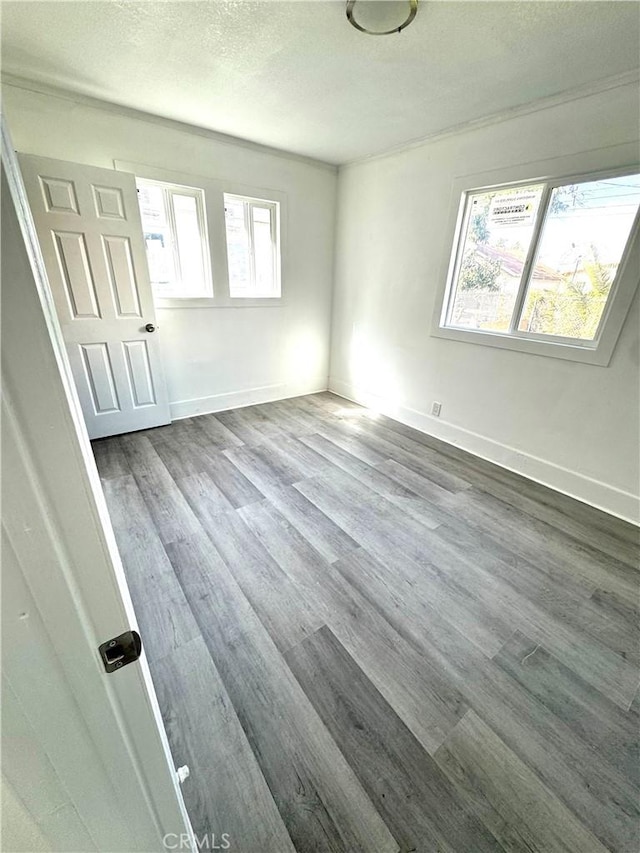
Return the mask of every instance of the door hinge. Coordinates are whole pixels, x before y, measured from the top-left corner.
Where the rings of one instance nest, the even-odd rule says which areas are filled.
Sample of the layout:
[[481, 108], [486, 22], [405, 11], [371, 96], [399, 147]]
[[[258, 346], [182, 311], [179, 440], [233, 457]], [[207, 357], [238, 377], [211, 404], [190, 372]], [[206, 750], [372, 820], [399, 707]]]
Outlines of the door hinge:
[[100, 645], [99, 650], [106, 672], [110, 673], [136, 660], [140, 657], [142, 646], [140, 635], [136, 631], [130, 630]]

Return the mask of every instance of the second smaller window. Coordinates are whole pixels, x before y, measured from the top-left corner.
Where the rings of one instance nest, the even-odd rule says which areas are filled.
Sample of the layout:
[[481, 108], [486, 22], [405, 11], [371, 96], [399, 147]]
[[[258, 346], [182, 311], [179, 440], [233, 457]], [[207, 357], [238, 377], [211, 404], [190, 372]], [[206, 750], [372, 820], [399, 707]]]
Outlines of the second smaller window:
[[229, 293], [232, 298], [277, 298], [281, 296], [279, 203], [224, 193], [228, 269], [229, 273]]

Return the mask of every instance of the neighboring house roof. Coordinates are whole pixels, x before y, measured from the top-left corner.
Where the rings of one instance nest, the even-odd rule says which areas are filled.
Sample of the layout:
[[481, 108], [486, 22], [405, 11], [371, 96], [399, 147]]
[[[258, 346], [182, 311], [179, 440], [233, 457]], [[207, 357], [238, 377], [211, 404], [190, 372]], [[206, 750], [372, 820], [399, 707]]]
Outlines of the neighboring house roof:
[[[490, 260], [498, 260], [501, 264], [501, 270], [508, 275], [519, 278], [522, 272], [523, 260], [510, 252], [506, 249], [501, 249], [489, 246], [486, 244], [477, 244], [475, 250], [484, 257]], [[562, 282], [563, 278], [557, 271], [539, 263], [537, 263], [534, 269], [533, 278], [537, 280]]]

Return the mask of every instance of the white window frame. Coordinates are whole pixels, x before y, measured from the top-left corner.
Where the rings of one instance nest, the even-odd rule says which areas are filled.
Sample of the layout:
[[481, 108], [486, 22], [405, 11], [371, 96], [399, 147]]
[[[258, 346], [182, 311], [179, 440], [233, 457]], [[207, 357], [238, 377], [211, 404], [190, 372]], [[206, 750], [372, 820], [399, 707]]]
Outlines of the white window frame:
[[[245, 226], [247, 231], [249, 243], [249, 265], [251, 281], [251, 285], [246, 294], [231, 293], [230, 275], [228, 278], [230, 299], [235, 300], [253, 299], [261, 301], [280, 300], [282, 294], [281, 271], [280, 220], [280, 202], [270, 199], [263, 199], [224, 191], [223, 196], [223, 204], [225, 208], [225, 243], [228, 265], [228, 246], [226, 236], [226, 205], [228, 200], [243, 203]], [[271, 238], [274, 249], [273, 258], [274, 288], [272, 292], [261, 294], [255, 290], [256, 273], [255, 268], [254, 233], [254, 225], [252, 210], [256, 207], [271, 210], [270, 222]]]
[[[432, 326], [432, 336], [514, 350], [604, 366], [608, 365], [638, 285], [640, 266], [640, 210], [636, 216], [594, 339], [589, 341], [519, 331], [517, 325], [524, 303], [530, 276], [537, 252], [552, 190], [556, 187], [639, 173], [640, 166], [634, 165], [582, 172], [578, 174], [537, 174], [531, 166], [530, 177], [513, 179], [498, 180], [474, 184], [473, 178], [459, 179], [454, 183], [455, 226], [450, 232], [452, 249], [448, 260], [446, 277], [437, 299]], [[506, 332], [469, 329], [445, 325], [453, 307], [456, 284], [461, 261], [468, 217], [468, 199], [473, 193], [532, 185], [544, 184], [530, 245], [513, 311], [510, 329]], [[522, 167], [516, 171], [528, 171]]]
[[[154, 304], [166, 300], [174, 300], [211, 299], [214, 295], [212, 276], [205, 203], [205, 191], [201, 188], [163, 181], [149, 179], [136, 174], [136, 186], [145, 184], [159, 187], [165, 197], [165, 204], [171, 239], [171, 247], [173, 259], [173, 265], [176, 278], [176, 292], [165, 295], [159, 295], [155, 293], [152, 285]], [[174, 195], [191, 197], [195, 199], [203, 267], [204, 287], [201, 292], [179, 292], [184, 286], [177, 235], [177, 229], [173, 199]]]
[[[227, 309], [282, 308], [288, 304], [287, 283], [289, 279], [291, 260], [288, 251], [288, 195], [280, 190], [242, 183], [229, 179], [214, 178], [133, 161], [113, 159], [114, 168], [133, 174], [138, 180], [196, 188], [203, 191], [209, 251], [209, 260], [213, 283], [213, 294], [207, 297], [191, 298], [153, 297], [156, 310], [175, 309], [188, 310], [211, 309]], [[279, 228], [280, 298], [230, 297], [227, 260], [226, 228], [224, 208], [224, 193], [231, 195], [275, 202], [279, 205]]]

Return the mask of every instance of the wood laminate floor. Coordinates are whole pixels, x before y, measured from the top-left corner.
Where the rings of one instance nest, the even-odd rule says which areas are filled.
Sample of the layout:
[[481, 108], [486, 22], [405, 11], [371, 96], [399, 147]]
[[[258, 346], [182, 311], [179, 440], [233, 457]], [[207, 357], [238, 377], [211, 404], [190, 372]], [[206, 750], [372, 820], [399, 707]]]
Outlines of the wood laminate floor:
[[191, 769], [182, 789], [197, 836], [227, 834], [234, 853], [284, 853], [288, 851], [466, 853], [505, 851], [584, 853], [607, 850], [634, 853], [639, 850], [638, 533], [635, 527], [327, 393], [179, 421], [169, 426], [94, 442], [94, 450], [175, 761]]

